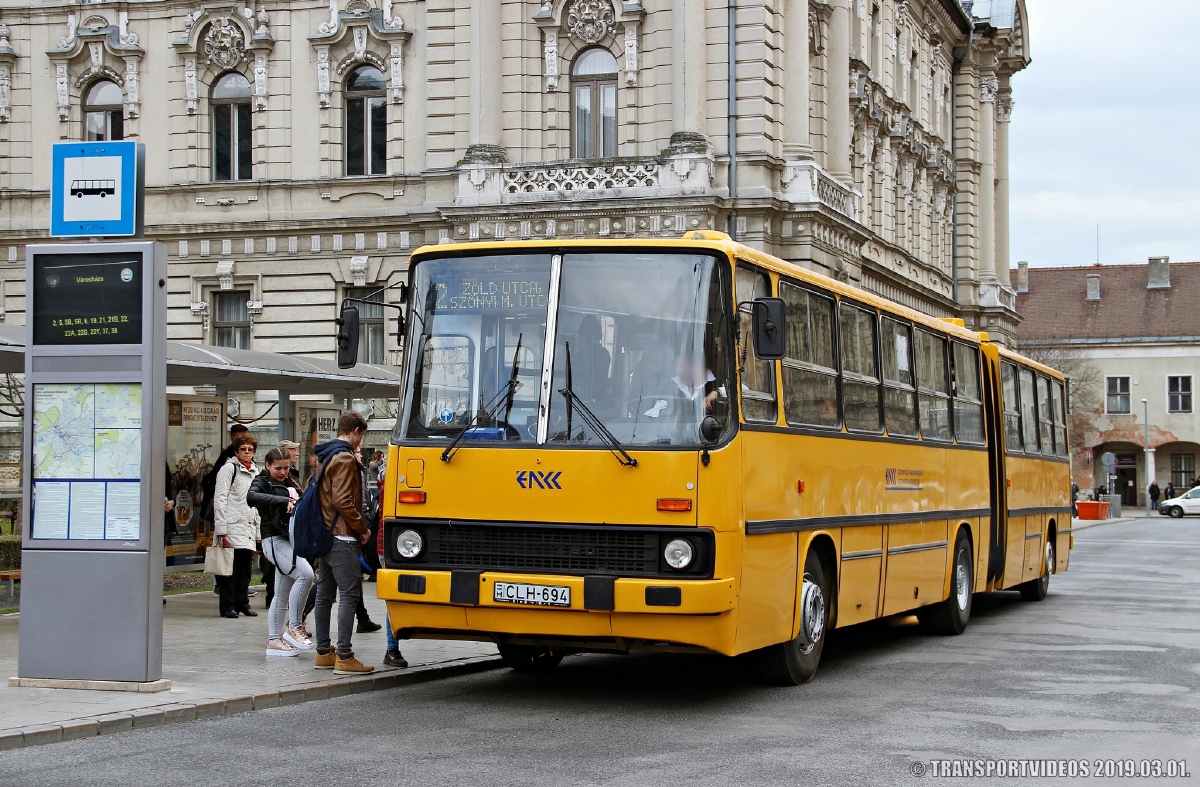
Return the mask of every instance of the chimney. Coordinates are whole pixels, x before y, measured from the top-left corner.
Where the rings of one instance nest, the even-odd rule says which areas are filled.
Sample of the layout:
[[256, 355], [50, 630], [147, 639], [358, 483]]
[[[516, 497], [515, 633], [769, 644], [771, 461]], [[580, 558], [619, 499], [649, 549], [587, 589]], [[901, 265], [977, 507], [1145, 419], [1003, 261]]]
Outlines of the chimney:
[[1028, 273], [1029, 267], [1027, 261], [1019, 261], [1017, 271], [1016, 292], [1029, 292], [1029, 278]]
[[1147, 289], [1170, 288], [1169, 269], [1169, 256], [1149, 257]]
[[1086, 277], [1086, 300], [1092, 300], [1096, 301], [1100, 300], [1100, 278], [1099, 274], [1088, 274]]

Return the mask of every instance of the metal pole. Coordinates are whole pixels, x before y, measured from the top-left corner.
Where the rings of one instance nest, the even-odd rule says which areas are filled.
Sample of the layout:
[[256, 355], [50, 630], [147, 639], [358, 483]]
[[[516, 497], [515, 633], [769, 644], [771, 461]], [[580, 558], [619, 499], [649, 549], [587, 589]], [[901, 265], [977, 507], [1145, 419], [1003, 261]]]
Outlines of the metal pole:
[[1153, 516], [1153, 504], [1149, 492], [1150, 484], [1155, 480], [1151, 477], [1154, 473], [1150, 443], [1150, 438], [1148, 414], [1148, 400], [1143, 397], [1142, 402], [1144, 410], [1144, 429], [1145, 433], [1144, 448], [1144, 454], [1146, 501], [1147, 516]]

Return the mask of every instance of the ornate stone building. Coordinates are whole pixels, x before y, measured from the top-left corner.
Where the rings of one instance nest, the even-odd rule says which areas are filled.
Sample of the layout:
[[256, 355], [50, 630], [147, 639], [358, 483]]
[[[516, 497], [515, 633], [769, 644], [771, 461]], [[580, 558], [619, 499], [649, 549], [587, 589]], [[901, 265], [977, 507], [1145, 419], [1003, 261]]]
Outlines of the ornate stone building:
[[[932, 314], [964, 316], [969, 324], [1009, 338], [1018, 324], [1008, 274], [1008, 124], [1012, 103], [1009, 76], [1029, 64], [1022, 0], [472, 0], [268, 0], [258, 5], [182, 0], [41, 3], [0, 0], [0, 319], [23, 320], [24, 245], [47, 238], [51, 143], [87, 139], [134, 139], [146, 143], [146, 235], [169, 244], [171, 339], [307, 354], [331, 355], [337, 299], [399, 281], [412, 248], [444, 239], [663, 237], [706, 226]], [[382, 310], [367, 313], [365, 352], [375, 360], [397, 362], [395, 337], [382, 330]]]

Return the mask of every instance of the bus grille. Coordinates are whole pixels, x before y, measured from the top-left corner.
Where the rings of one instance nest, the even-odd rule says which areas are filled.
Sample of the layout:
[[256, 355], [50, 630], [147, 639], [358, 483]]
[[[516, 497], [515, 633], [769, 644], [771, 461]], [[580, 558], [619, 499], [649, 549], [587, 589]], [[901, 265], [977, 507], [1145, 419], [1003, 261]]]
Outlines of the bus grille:
[[445, 567], [597, 574], [657, 574], [659, 533], [623, 530], [517, 527], [435, 526], [423, 528], [427, 546], [421, 562]]

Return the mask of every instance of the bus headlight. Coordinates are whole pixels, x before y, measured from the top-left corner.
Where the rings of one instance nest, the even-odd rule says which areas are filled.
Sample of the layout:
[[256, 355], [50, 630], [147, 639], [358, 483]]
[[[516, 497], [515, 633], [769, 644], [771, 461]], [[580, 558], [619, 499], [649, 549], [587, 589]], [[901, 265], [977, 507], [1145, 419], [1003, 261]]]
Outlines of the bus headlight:
[[694, 548], [689, 540], [676, 538], [668, 542], [664, 550], [664, 558], [666, 563], [675, 570], [684, 570], [692, 563], [694, 556]]
[[399, 555], [406, 559], [412, 559], [418, 556], [421, 552], [423, 548], [423, 536], [418, 532], [411, 529], [406, 529], [399, 534], [396, 539], [396, 548]]

